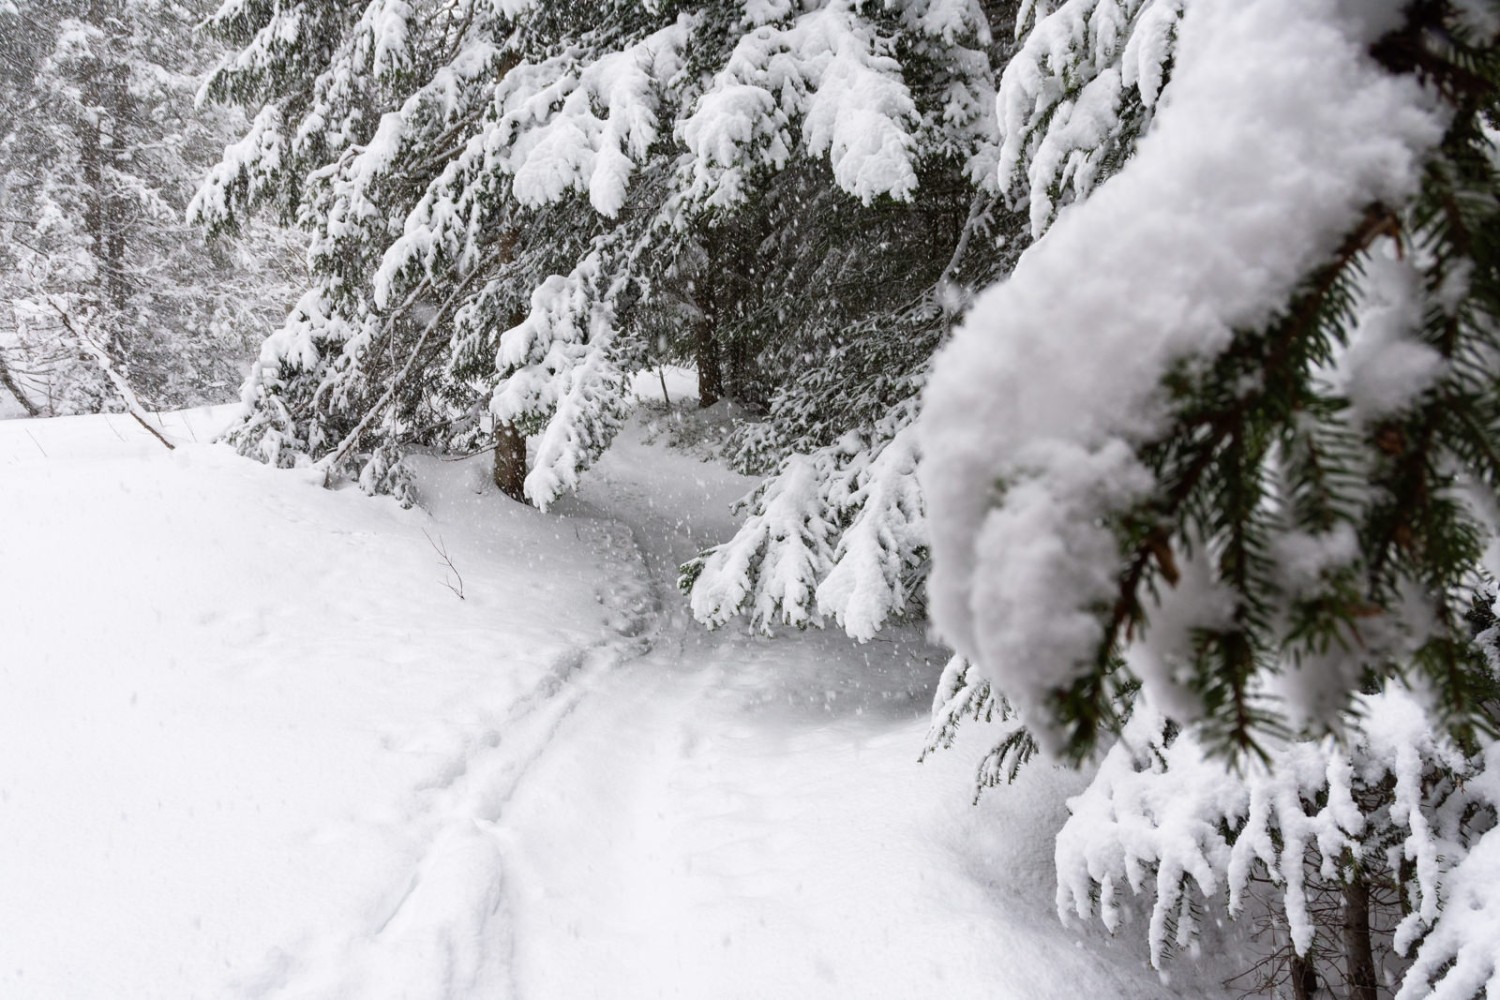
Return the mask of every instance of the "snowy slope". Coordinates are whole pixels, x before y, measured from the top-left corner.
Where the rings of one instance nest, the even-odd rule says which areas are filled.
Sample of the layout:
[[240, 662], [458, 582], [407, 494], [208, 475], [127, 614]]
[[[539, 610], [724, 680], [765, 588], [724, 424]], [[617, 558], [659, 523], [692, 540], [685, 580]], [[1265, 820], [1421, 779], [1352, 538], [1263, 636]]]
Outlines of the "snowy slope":
[[[253, 995], [295, 966], [304, 943], [327, 935], [370, 936], [398, 906], [406, 877], [434, 858], [434, 842], [453, 835], [454, 813], [481, 812], [485, 804], [463, 801], [457, 779], [492, 742], [505, 742], [527, 696], [544, 701], [604, 630], [590, 587], [597, 571], [587, 544], [540, 529], [541, 515], [496, 503], [481, 534], [458, 517], [444, 524], [357, 493], [330, 493], [214, 448], [187, 445], [170, 455], [120, 417], [0, 423], [0, 566], [0, 635], [6, 636], [0, 714], [0, 995], [44, 998]], [[424, 527], [451, 549], [486, 550], [483, 557], [458, 557], [467, 599], [447, 591]]]
[[[404, 997], [1140, 997], [1206, 995], [1219, 976], [1165, 986], [1146, 966], [1139, 933], [1080, 939], [1054, 917], [1051, 842], [1077, 778], [1038, 766], [1020, 785], [970, 805], [972, 767], [983, 738], [917, 765], [939, 655], [914, 636], [860, 646], [816, 630], [772, 639], [692, 626], [671, 586], [677, 563], [732, 530], [726, 507], [749, 483], [651, 442], [638, 424], [607, 455], [584, 494], [544, 516], [496, 496], [480, 462], [420, 462], [427, 512], [317, 486], [207, 445], [216, 415], [199, 411], [166, 420], [181, 448], [170, 454], [120, 416], [0, 423], [0, 997]], [[428, 536], [446, 548], [463, 580], [461, 601]]]

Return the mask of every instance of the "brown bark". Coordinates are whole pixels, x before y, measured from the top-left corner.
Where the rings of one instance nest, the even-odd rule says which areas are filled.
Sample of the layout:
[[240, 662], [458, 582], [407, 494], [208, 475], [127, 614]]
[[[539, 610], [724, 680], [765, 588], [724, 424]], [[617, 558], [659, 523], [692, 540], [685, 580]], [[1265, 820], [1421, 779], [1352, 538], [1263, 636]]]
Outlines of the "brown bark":
[[1352, 881], [1344, 886], [1344, 921], [1343, 932], [1348, 1000], [1378, 1000], [1378, 982], [1375, 968], [1370, 923], [1370, 896], [1368, 884], [1356, 873]]
[[698, 377], [700, 407], [708, 409], [726, 396], [724, 369], [718, 335], [719, 319], [717, 304], [716, 271], [720, 264], [715, 232], [710, 232], [705, 248], [706, 260], [703, 271], [689, 287], [692, 300], [698, 312], [698, 318], [693, 325], [693, 354]]
[[524, 488], [527, 466], [526, 436], [511, 422], [498, 422], [496, 430], [493, 477], [495, 485], [508, 496], [522, 503], [527, 503]]
[[[493, 482], [503, 493], [520, 503], [528, 503], [523, 489], [527, 472], [527, 436], [513, 423], [506, 421], [497, 421], [494, 455]], [[508, 229], [501, 234], [501, 253], [504, 264], [513, 261], [519, 235], [514, 230]], [[526, 320], [526, 313], [518, 311], [510, 316], [511, 327], [518, 326]]]

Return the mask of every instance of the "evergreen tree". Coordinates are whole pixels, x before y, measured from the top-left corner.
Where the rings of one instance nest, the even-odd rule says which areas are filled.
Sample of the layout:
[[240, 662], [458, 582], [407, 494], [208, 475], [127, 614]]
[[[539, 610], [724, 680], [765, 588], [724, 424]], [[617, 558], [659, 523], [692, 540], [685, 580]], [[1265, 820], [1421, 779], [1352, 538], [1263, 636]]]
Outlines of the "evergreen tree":
[[137, 397], [156, 407], [225, 398], [240, 377], [239, 365], [257, 328], [276, 308], [275, 242], [265, 237], [253, 248], [205, 243], [182, 221], [194, 176], [217, 151], [231, 121], [192, 111], [202, 65], [194, 65], [193, 26], [199, 13], [192, 4], [173, 0], [81, 0], [70, 2], [18, 2], [0, 11], [0, 360], [0, 386], [33, 415], [84, 412], [130, 405]]
[[[1464, 741], [1492, 727], [1481, 701], [1489, 679], [1474, 668], [1463, 614], [1495, 525], [1499, 281], [1493, 119], [1500, 80], [1493, 19], [1481, 5], [1443, 2], [1357, 6], [1325, 2], [1135, 4], [1074, 0], [1038, 19], [1031, 36], [1052, 40], [1006, 70], [1001, 106], [1023, 107], [1016, 93], [1055, 94], [1046, 81], [1114, 74], [1095, 54], [1157, 51], [1151, 63], [1171, 70], [1151, 126], [1116, 173], [1056, 219], [1007, 281], [982, 297], [937, 366], [922, 421], [923, 483], [933, 530], [933, 606], [939, 631], [965, 658], [950, 703], [965, 705], [964, 687], [1003, 693], [1044, 748], [1078, 759], [1119, 726], [1137, 689], [1214, 753], [1264, 755], [1275, 733], [1337, 731], [1357, 696], [1397, 678], [1432, 690], [1436, 726]], [[1005, 149], [1017, 149], [1016, 191], [1024, 198], [1092, 170], [1098, 179], [1133, 141], [1146, 100], [1143, 91], [1079, 125], [1080, 108], [1037, 102], [1038, 118], [1005, 114]], [[1045, 149], [1061, 169], [1035, 162]]]
[[[966, 45], [942, 47], [917, 37], [907, 73], [926, 126], [919, 148], [931, 151], [918, 171], [919, 197], [855, 207], [812, 169], [784, 171], [770, 184], [758, 205], [769, 221], [753, 270], [765, 290], [739, 320], [749, 329], [780, 329], [760, 353], [759, 366], [781, 376], [769, 389], [763, 418], [742, 424], [728, 446], [731, 462], [743, 471], [773, 477], [746, 501], [747, 519], [736, 536], [683, 567], [682, 583], [699, 621], [717, 627], [742, 614], [754, 628], [833, 623], [863, 641], [894, 619], [922, 617], [927, 551], [924, 503], [915, 475], [921, 453], [911, 427], [932, 354], [967, 304], [971, 290], [988, 284], [1007, 270], [1025, 242], [1018, 218], [1000, 205], [995, 180], [993, 85], [1009, 51], [1014, 5], [1002, 3], [975, 10], [956, 37]], [[804, 532], [764, 533], [778, 519], [771, 502], [804, 488], [811, 469], [818, 501], [801, 513], [819, 521]], [[767, 568], [762, 560], [781, 547], [801, 548], [796, 559]], [[792, 567], [799, 572], [794, 585], [772, 584]]]
[[[574, 486], [618, 428], [629, 372], [675, 358], [697, 364], [703, 403], [724, 396], [771, 414], [738, 448], [763, 471], [797, 449], [780, 430], [792, 409], [812, 410], [811, 395], [787, 388], [827, 354], [839, 354], [874, 387], [863, 407], [817, 417], [816, 449], [854, 430], [871, 436], [887, 410], [916, 393], [921, 365], [949, 318], [933, 289], [990, 272], [963, 250], [988, 230], [995, 149], [990, 128], [994, 65], [987, 11], [971, 0], [911, 0], [876, 6], [833, 0], [744, 4], [731, 0], [663, 4], [417, 3], [275, 4], [234, 0], [213, 21], [234, 49], [209, 86], [213, 96], [261, 109], [252, 128], [209, 179], [196, 206], [200, 220], [224, 227], [265, 205], [312, 232], [315, 283], [267, 347], [248, 387], [246, 417], [232, 437], [241, 450], [281, 464], [315, 461], [329, 474], [357, 473], [371, 487], [400, 489], [399, 452], [413, 444], [456, 449], [497, 446], [497, 483], [543, 507]], [[875, 332], [894, 362], [857, 346]]]
[[1058, 839], [1059, 910], [1120, 926], [1122, 887], [1152, 895], [1152, 961], [1194, 942], [1204, 904], [1263, 911], [1274, 933], [1249, 986], [1309, 997], [1329, 983], [1362, 1000], [1399, 980], [1399, 997], [1474, 998], [1499, 988], [1493, 896], [1497, 706], [1491, 598], [1470, 605], [1495, 528], [1497, 388], [1494, 117], [1500, 76], [1494, 12], [1465, 2], [1369, 5], [1074, 0], [1036, 9], [1029, 36], [1001, 82], [1002, 175], [1041, 238], [1006, 283], [980, 300], [952, 348], [940, 357], [920, 429], [934, 538], [933, 600], [939, 629], [959, 650], [940, 685], [930, 746], [949, 746], [964, 719], [1010, 720], [980, 768], [980, 785], [1008, 780], [1042, 746], [1076, 760], [1124, 729]]

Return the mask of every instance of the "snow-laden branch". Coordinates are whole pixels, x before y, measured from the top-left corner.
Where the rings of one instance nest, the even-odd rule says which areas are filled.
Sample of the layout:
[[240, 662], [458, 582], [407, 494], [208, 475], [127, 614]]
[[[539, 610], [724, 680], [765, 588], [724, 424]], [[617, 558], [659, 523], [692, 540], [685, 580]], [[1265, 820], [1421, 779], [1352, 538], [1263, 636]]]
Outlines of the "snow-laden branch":
[[[1318, 931], [1310, 908], [1309, 872], [1327, 884], [1368, 877], [1376, 871], [1410, 870], [1410, 883], [1402, 886], [1409, 911], [1395, 931], [1395, 946], [1402, 953], [1432, 928], [1438, 929], [1423, 943], [1414, 975], [1421, 980], [1442, 964], [1454, 940], [1476, 941], [1469, 923], [1495, 918], [1459, 912], [1453, 897], [1485, 863], [1483, 846], [1468, 866], [1463, 816], [1471, 805], [1494, 808], [1497, 775], [1479, 759], [1471, 760], [1435, 729], [1416, 696], [1395, 686], [1362, 698], [1346, 741], [1289, 742], [1274, 749], [1267, 760], [1235, 774], [1189, 733], [1177, 734], [1153, 708], [1141, 705], [1085, 792], [1069, 801], [1070, 817], [1057, 838], [1058, 911], [1064, 920], [1097, 914], [1112, 932], [1122, 926], [1121, 897], [1126, 891], [1151, 897], [1149, 939], [1153, 964], [1161, 968], [1170, 948], [1190, 946], [1200, 931], [1192, 919], [1195, 898], [1223, 897], [1232, 916], [1243, 911], [1253, 878], [1271, 879], [1296, 952], [1308, 955]], [[1409, 980], [1403, 996], [1418, 995]]]
[[[492, 394], [489, 410], [496, 420], [521, 426], [540, 425], [535, 459], [525, 481], [526, 497], [543, 509], [578, 485], [579, 477], [607, 447], [622, 422], [627, 381], [608, 352], [614, 332], [614, 299], [619, 287], [610, 281], [601, 255], [591, 254], [569, 276], [552, 276], [533, 293], [527, 318], [501, 335], [495, 365], [501, 376]], [[472, 321], [462, 314], [457, 321], [461, 328]]]
[[1002, 143], [998, 159], [1001, 186], [1024, 194], [1029, 203], [1033, 233], [1038, 236], [1051, 224], [1062, 201], [1085, 198], [1100, 179], [1124, 159], [1130, 143], [1144, 131], [1160, 97], [1185, 0], [1068, 0], [1039, 18], [1001, 77], [998, 98]]
[[[728, 59], [679, 126], [679, 137], [693, 155], [692, 197], [713, 205], [735, 205], [742, 199], [749, 174], [761, 167], [781, 168], [789, 160], [794, 143], [792, 124], [800, 121], [807, 152], [814, 157], [827, 156], [840, 189], [868, 204], [879, 195], [908, 200], [916, 190], [916, 107], [889, 40], [880, 36], [852, 0], [831, 0], [785, 23], [762, 23], [741, 37]], [[940, 31], [944, 22], [940, 17], [933, 22]]]
[[1120, 547], [1111, 523], [1159, 488], [1136, 449], [1162, 427], [1167, 411], [1163, 377], [1180, 366], [1205, 365], [1227, 348], [1235, 331], [1267, 325], [1307, 274], [1330, 256], [1375, 202], [1399, 203], [1415, 194], [1422, 156], [1442, 135], [1442, 117], [1414, 80], [1391, 75], [1371, 60], [1367, 46], [1389, 23], [1368, 23], [1331, 0], [1200, 0], [1187, 9], [1177, 53], [1175, 95], [1124, 170], [1056, 224], [1022, 260], [1011, 278], [982, 296], [951, 345], [940, 354], [924, 401], [922, 480], [933, 526], [932, 610], [940, 633], [1016, 704], [1044, 746], [1059, 750], [1068, 737], [1056, 724], [1054, 695], [1093, 670], [1106, 632], [1098, 611], [1117, 602]]

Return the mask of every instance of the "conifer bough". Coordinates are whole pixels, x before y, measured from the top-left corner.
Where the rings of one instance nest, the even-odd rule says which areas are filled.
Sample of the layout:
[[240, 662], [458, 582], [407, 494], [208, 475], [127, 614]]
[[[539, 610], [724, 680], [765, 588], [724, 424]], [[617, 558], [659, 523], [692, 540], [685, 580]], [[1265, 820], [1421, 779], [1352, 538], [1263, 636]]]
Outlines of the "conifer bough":
[[[1338, 728], [1353, 696], [1394, 676], [1427, 693], [1443, 726], [1462, 739], [1491, 726], [1493, 679], [1464, 621], [1495, 531], [1500, 429], [1500, 248], [1493, 118], [1500, 109], [1500, 65], [1493, 10], [1479, 3], [1182, 2], [1171, 75], [1150, 127], [1124, 166], [1058, 219], [1005, 283], [985, 294], [937, 364], [923, 417], [924, 479], [934, 537], [933, 609], [939, 630], [965, 658], [946, 688], [953, 705], [973, 705], [965, 690], [1002, 692], [1045, 748], [1077, 760], [1120, 725], [1138, 691], [1218, 753], [1263, 755], [1266, 736]], [[1029, 148], [1046, 146], [1043, 122]]]
[[317, 465], [331, 481], [351, 476], [367, 489], [412, 499], [402, 456], [411, 447], [470, 454], [495, 449], [497, 487], [543, 509], [574, 488], [623, 424], [633, 376], [672, 362], [696, 368], [702, 406], [726, 402], [737, 417], [723, 447], [739, 470], [773, 478], [752, 500], [740, 533], [684, 568], [696, 616], [712, 626], [740, 617], [763, 629], [831, 620], [865, 640], [891, 620], [921, 614], [926, 554], [912, 420], [930, 356], [972, 290], [987, 285], [1015, 259], [1014, 217], [998, 208], [995, 82], [1008, 51], [1013, 0], [772, 0], [602, 0], [226, 0], [209, 25], [232, 48], [206, 86], [207, 97], [242, 105], [254, 121], [205, 182], [193, 212], [210, 229], [233, 228], [260, 209], [297, 223], [311, 238], [309, 287], [263, 348], [229, 439], [241, 452], [281, 466]]

